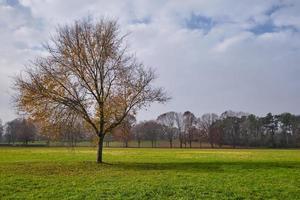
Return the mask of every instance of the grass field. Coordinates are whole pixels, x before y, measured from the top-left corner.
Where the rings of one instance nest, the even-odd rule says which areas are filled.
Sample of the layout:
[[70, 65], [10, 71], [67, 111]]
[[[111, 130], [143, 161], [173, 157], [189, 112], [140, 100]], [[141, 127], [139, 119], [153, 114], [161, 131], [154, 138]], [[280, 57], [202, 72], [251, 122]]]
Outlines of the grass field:
[[208, 150], [178, 149], [119, 149], [113, 148], [104, 150], [104, 159], [107, 164], [95, 164], [95, 149], [82, 147], [74, 149], [60, 148], [20, 148], [6, 147], [0, 149], [0, 199], [137, 199], [300, 199], [300, 150]]

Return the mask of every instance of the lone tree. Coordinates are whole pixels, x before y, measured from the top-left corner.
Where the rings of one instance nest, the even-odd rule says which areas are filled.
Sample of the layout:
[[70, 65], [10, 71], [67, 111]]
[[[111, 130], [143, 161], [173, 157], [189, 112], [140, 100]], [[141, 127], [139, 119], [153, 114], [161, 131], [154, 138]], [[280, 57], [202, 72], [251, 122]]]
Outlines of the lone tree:
[[56, 34], [45, 47], [49, 55], [39, 57], [32, 61], [23, 74], [15, 78], [15, 87], [17, 91], [16, 99], [16, 103], [19, 110], [26, 113], [33, 119], [49, 127], [59, 127], [63, 124], [70, 123], [83, 119], [98, 137], [97, 163], [102, 163], [102, 155], [103, 143], [105, 135], [112, 132], [112, 130], [120, 125], [127, 115], [135, 115], [137, 111], [153, 102], [166, 102], [168, 98], [162, 88], [152, 86], [156, 76], [151, 68], [146, 68], [129, 52], [124, 43], [124, 36], [121, 36], [117, 22], [113, 20], [102, 19], [96, 22], [89, 20], [85, 20], [77, 21], [73, 24], [59, 27]]

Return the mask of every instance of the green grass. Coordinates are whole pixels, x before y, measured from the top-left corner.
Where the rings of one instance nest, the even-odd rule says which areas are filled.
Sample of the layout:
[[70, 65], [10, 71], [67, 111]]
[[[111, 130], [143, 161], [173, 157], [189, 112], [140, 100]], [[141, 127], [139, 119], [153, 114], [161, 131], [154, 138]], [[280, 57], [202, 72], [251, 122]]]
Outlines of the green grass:
[[300, 150], [216, 150], [166, 149], [105, 149], [104, 158], [107, 164], [95, 164], [95, 149], [89, 148], [78, 148], [74, 149], [60, 148], [18, 148], [8, 147], [0, 149], [0, 199], [137, 199], [300, 199]]

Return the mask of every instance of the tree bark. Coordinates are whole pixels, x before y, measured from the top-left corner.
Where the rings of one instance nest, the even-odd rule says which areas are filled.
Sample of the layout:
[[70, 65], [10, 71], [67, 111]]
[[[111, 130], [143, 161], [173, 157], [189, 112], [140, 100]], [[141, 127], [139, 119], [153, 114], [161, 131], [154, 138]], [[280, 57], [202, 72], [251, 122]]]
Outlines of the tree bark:
[[98, 143], [97, 158], [97, 163], [101, 163], [104, 161], [102, 160], [103, 148], [104, 136], [105, 135], [101, 134], [98, 139]]

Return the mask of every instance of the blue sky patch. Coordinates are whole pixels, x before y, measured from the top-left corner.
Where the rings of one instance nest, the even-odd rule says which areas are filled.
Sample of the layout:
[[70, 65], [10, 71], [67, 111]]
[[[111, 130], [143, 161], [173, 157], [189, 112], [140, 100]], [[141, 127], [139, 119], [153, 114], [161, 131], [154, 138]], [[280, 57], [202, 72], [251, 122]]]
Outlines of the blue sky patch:
[[210, 18], [205, 16], [199, 15], [195, 15], [197, 14], [192, 13], [190, 17], [186, 21], [185, 19], [185, 24], [187, 28], [192, 29], [201, 29], [205, 31], [205, 32], [209, 32], [215, 24], [215, 23], [212, 18]]
[[278, 26], [277, 28], [272, 21], [268, 21], [268, 22], [263, 24], [259, 24], [255, 26], [248, 31], [250, 31], [255, 34], [258, 35], [260, 35], [265, 33], [269, 33], [276, 32], [278, 30]]

